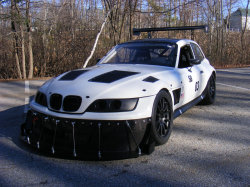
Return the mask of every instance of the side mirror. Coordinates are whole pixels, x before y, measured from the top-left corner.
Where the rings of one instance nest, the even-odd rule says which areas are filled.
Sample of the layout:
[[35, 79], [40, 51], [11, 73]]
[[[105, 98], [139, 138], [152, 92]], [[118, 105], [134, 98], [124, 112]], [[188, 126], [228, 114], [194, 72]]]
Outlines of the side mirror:
[[190, 59], [190, 64], [193, 65], [200, 64], [201, 60], [199, 59]]

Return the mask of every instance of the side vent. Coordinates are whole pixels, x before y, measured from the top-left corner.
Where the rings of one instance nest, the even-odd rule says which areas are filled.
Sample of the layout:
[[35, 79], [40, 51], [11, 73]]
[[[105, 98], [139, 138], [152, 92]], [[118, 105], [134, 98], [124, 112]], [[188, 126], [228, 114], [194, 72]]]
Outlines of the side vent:
[[174, 100], [174, 105], [178, 104], [180, 100], [180, 98], [181, 88], [175, 90], [173, 90]]
[[153, 83], [159, 80], [160, 79], [158, 79], [154, 77], [150, 76], [146, 78], [142, 81]]

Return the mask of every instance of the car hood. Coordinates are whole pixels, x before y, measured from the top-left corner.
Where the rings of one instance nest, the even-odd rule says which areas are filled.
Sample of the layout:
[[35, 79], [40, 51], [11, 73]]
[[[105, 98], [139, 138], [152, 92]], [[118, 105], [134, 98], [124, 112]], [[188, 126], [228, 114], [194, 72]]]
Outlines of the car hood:
[[[137, 98], [144, 97], [157, 94], [159, 90], [158, 91], [159, 84], [166, 84], [165, 79], [175, 73], [175, 68], [162, 66], [142, 65], [113, 65], [107, 64], [105, 65], [99, 65], [84, 69], [80, 69], [67, 72], [61, 75], [54, 79], [48, 87], [46, 91], [47, 101], [49, 101], [50, 95], [55, 94], [60, 94], [63, 98], [70, 95], [79, 96], [82, 98], [82, 105], [79, 110], [85, 111], [88, 106], [93, 102], [98, 99], [106, 99], [113, 98], [111, 99], [120, 98], [118, 99], [127, 98]], [[163, 81], [163, 75], [165, 78]]]

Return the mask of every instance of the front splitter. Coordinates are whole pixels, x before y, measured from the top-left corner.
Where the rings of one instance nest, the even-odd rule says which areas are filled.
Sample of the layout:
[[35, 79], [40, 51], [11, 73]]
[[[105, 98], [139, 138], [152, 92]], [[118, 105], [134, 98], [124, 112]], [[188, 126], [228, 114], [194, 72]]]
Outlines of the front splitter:
[[69, 156], [96, 159], [117, 159], [134, 158], [139, 156], [143, 153], [151, 154], [154, 150], [154, 142], [150, 140], [150, 132], [151, 120], [150, 118], [129, 120], [114, 121], [102, 120], [104, 121], [96, 120], [84, 120], [60, 118], [45, 115], [32, 110], [29, 110], [27, 116], [26, 122], [21, 127], [21, 139], [31, 145], [39, 149], [49, 152], [56, 155], [65, 156]]

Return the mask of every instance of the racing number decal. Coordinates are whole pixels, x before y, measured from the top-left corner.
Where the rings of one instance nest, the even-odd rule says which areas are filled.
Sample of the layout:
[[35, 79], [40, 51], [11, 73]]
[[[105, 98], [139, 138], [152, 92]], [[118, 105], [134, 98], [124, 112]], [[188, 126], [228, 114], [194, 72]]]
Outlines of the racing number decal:
[[199, 82], [198, 80], [195, 84], [195, 92], [199, 90]]

